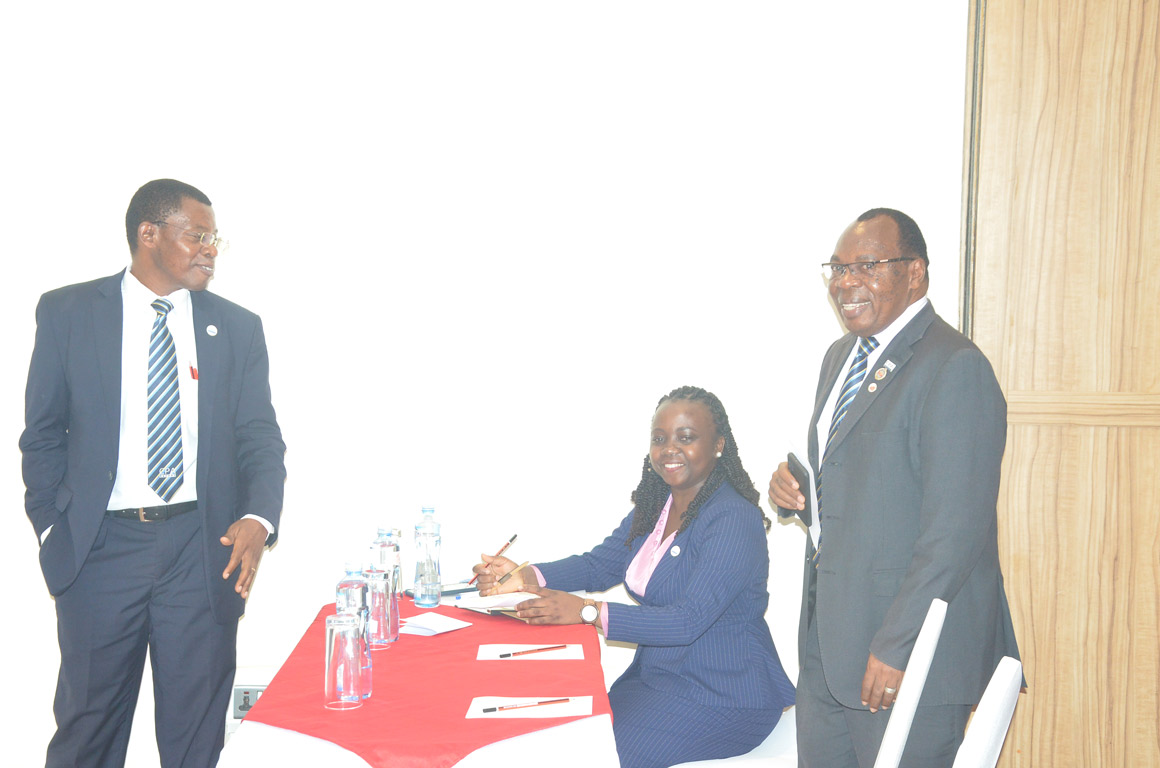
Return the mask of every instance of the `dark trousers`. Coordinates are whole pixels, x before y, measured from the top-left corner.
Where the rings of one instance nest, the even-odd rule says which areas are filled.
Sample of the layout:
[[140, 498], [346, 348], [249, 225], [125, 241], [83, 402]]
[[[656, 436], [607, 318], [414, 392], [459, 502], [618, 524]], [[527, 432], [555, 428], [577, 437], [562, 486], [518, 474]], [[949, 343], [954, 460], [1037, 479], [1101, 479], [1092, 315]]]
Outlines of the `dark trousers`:
[[[877, 713], [843, 706], [831, 695], [822, 670], [817, 626], [812, 611], [797, 688], [796, 703], [797, 744], [799, 768], [873, 768], [891, 711], [879, 709]], [[918, 706], [899, 768], [950, 768], [963, 738], [971, 707], [967, 705]]]
[[214, 621], [209, 603], [199, 511], [192, 511], [163, 522], [151, 523], [105, 518], [92, 550], [75, 582], [56, 601], [61, 662], [54, 708], [58, 728], [48, 747], [47, 768], [123, 766], [148, 647], [153, 672], [157, 742], [163, 767], [203, 768], [215, 765], [221, 748], [235, 665], [236, 620], [221, 626]]

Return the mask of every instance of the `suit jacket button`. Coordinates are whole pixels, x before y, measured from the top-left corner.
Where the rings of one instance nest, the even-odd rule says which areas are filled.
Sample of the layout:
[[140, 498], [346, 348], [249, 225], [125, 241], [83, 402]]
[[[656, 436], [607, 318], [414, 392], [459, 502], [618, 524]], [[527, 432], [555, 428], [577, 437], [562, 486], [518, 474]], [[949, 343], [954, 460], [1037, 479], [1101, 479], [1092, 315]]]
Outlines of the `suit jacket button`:
[[114, 475], [112, 471], [109, 471], [108, 474], [108, 478], [109, 480], [113, 480], [114, 479]]

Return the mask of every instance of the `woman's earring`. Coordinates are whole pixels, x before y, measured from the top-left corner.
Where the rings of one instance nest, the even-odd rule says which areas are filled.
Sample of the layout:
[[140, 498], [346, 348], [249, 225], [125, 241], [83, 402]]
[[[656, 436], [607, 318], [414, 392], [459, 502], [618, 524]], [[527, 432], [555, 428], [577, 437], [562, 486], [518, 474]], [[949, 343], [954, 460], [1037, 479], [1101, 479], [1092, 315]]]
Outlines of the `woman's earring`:
[[723, 457], [722, 456], [722, 454], [720, 451], [716, 453], [716, 457], [719, 458]]

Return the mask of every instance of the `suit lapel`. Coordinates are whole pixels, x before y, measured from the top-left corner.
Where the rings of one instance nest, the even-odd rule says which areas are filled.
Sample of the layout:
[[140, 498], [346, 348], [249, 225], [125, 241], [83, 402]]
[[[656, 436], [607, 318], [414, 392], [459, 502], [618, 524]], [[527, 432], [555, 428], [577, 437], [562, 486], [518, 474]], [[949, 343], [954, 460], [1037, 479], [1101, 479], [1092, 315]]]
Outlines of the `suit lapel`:
[[221, 384], [222, 359], [225, 352], [226, 343], [221, 315], [211, 297], [204, 292], [191, 292], [195, 344], [198, 370], [198, 452], [197, 493], [199, 499], [207, 499], [208, 458], [211, 454], [213, 433], [214, 405], [218, 400], [216, 393]]
[[91, 326], [93, 330], [93, 343], [96, 356], [97, 375], [101, 390], [100, 394], [111, 424], [117, 425], [120, 421], [123, 319], [123, 304], [121, 285], [125, 272], [123, 271], [100, 282], [92, 305]]
[[674, 547], [680, 546], [679, 541], [684, 538], [683, 533], [678, 532], [657, 564], [648, 582], [647, 592], [654, 596], [672, 576], [680, 556], [674, 557], [671, 553]]
[[[913, 356], [912, 346], [921, 338], [935, 317], [930, 302], [903, 328], [879, 357], [873, 368], [868, 370], [860, 389], [836, 432], [831, 447], [832, 451], [843, 441], [862, 417], [883, 394]], [[870, 391], [872, 384], [874, 391]]]

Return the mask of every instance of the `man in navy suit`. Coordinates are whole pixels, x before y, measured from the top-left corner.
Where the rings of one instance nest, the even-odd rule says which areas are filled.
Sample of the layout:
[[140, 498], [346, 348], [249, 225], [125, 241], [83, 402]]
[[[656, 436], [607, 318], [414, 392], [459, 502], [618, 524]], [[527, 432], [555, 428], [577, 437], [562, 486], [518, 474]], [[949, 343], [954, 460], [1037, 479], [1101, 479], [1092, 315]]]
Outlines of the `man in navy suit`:
[[47, 766], [123, 766], [147, 648], [153, 671], [158, 746], [163, 766], [213, 766], [221, 749], [234, 671], [236, 629], [265, 547], [274, 542], [283, 500], [285, 448], [271, 401], [266, 347], [259, 317], [206, 291], [221, 247], [210, 199], [194, 187], [166, 178], [146, 183], [132, 198], [125, 219], [132, 266], [116, 275], [51, 291], [41, 298], [26, 394], [26, 427], [21, 437], [27, 513], [41, 544], [40, 559], [46, 583], [56, 602], [61, 662], [54, 708], [58, 728], [48, 748]]
[[[911, 217], [889, 208], [864, 212], [843, 232], [829, 264], [829, 292], [849, 333], [833, 343], [823, 362], [809, 430], [809, 457], [818, 485], [820, 536], [808, 542], [799, 637], [800, 672], [797, 693], [799, 766], [834, 768], [873, 766], [896, 693], [905, 685], [904, 669], [933, 598], [949, 602], [945, 621], [902, 760], [902, 766], [951, 766], [971, 712], [1002, 655], [1018, 656], [998, 560], [996, 507], [1006, 427], [1006, 404], [989, 362], [975, 345], [936, 315], [927, 298], [928, 259], [923, 236]], [[775, 504], [789, 511], [803, 509], [804, 495], [784, 462], [771, 477], [770, 496]]]

